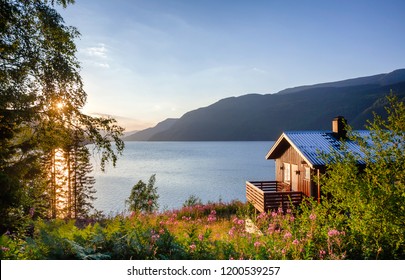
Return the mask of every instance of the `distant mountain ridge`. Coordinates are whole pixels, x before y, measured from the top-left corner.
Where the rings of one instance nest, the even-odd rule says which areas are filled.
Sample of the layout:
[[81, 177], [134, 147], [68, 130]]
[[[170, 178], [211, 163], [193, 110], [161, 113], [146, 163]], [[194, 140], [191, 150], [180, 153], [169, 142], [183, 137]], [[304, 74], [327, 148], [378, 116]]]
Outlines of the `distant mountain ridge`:
[[212, 105], [185, 113], [180, 119], [172, 119], [167, 123], [165, 121], [152, 128], [138, 132], [124, 140], [151, 141], [252, 141], [256, 140], [267, 141], [275, 140], [283, 130], [331, 130], [331, 121], [335, 116], [343, 115], [355, 129], [362, 129], [367, 119], [372, 119], [372, 112], [384, 114], [385, 98], [392, 90], [400, 99], [405, 99], [405, 69], [399, 69], [387, 74], [382, 74], [345, 80], [341, 81], [303, 86], [283, 90], [274, 94], [250, 94], [222, 99]]
[[124, 141], [148, 141], [151, 137], [157, 133], [164, 131], [170, 128], [177, 120], [178, 119], [173, 118], [170, 118], [158, 123], [155, 127], [149, 128], [139, 131], [136, 132], [123, 138]]
[[405, 77], [405, 69], [399, 69], [394, 71], [387, 74], [380, 74], [371, 76], [355, 78], [343, 80], [342, 81], [322, 83], [313, 85], [302, 86], [291, 88], [285, 89], [277, 93], [279, 94], [284, 94], [291, 93], [308, 89], [318, 88], [339, 87], [359, 86], [368, 85], [379, 85], [381, 86], [398, 83], [404, 81]]

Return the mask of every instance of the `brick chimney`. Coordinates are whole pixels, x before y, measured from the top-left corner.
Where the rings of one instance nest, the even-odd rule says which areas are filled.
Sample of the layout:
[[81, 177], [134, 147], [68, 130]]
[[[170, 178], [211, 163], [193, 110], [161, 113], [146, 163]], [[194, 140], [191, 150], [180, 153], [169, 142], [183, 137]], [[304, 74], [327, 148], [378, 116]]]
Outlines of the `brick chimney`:
[[332, 122], [332, 130], [337, 139], [345, 139], [347, 135], [346, 124], [347, 124], [347, 120], [342, 116], [338, 116], [334, 118]]

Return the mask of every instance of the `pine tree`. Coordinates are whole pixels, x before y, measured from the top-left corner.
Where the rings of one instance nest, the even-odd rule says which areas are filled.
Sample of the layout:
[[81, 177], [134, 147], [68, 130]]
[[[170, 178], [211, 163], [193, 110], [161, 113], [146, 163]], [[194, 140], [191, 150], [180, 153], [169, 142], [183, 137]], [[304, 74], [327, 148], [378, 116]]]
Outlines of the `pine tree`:
[[[58, 204], [64, 204], [64, 195], [70, 203], [72, 189], [68, 178], [67, 190], [61, 187], [56, 170], [56, 151], [65, 149], [72, 141], [72, 131], [76, 132], [86, 141], [94, 144], [97, 152], [101, 153], [100, 165], [103, 170], [108, 161], [115, 164], [124, 147], [124, 142], [120, 139], [123, 129], [111, 118], [96, 118], [83, 114], [81, 110], [85, 104], [87, 96], [81, 80], [79, 62], [75, 56], [76, 48], [74, 41], [80, 34], [74, 27], [65, 25], [63, 19], [54, 7], [61, 4], [64, 8], [74, 0], [57, 0], [53, 1], [43, 0], [30, 1], [16, 0], [0, 0], [0, 6], [0, 214], [0, 232], [17, 227], [21, 220], [30, 215], [31, 209], [39, 203], [28, 196], [36, 187], [34, 198], [47, 197], [50, 201], [50, 217], [58, 217]], [[55, 172], [48, 177], [45, 172]], [[42, 161], [48, 163], [41, 168]], [[66, 214], [70, 216], [68, 208]]]
[[95, 181], [94, 177], [90, 175], [93, 170], [93, 168], [90, 162], [90, 153], [87, 146], [76, 146], [71, 153], [72, 157], [72, 166], [71, 168], [72, 174], [71, 178], [72, 204], [71, 204], [73, 216], [75, 218], [83, 218], [89, 215], [90, 212], [93, 208], [92, 202], [95, 200], [94, 194], [97, 192], [94, 188]]

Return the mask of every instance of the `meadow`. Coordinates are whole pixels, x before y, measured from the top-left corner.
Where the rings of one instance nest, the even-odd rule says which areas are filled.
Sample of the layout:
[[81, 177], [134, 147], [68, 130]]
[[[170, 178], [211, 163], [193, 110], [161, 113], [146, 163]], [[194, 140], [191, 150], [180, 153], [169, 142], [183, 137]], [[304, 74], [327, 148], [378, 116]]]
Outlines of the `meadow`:
[[[346, 237], [345, 232], [320, 223], [316, 214], [310, 212], [309, 208], [301, 209], [299, 214], [290, 209], [258, 214], [250, 205], [239, 201], [235, 201], [228, 203], [209, 203], [205, 205], [197, 204], [170, 211], [150, 213], [133, 212], [108, 218], [102, 217], [84, 220], [60, 220], [47, 221], [43, 220], [33, 221], [29, 228], [33, 232], [23, 240], [7, 233], [1, 237], [1, 259], [134, 259], [153, 260], [176, 259], [256, 259], [346, 259], [345, 243]], [[255, 226], [246, 226], [252, 222]]]

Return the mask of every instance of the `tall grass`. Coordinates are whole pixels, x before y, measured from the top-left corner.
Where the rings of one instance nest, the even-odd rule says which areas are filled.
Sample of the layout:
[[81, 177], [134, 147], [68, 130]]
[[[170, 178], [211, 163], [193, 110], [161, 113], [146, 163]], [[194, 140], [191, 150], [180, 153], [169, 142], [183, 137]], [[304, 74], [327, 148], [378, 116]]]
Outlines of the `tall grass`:
[[[128, 215], [118, 215], [114, 217], [98, 219], [94, 221], [83, 222], [58, 220], [33, 222], [34, 230], [32, 236], [22, 239], [9, 234], [0, 237], [1, 259], [153, 259], [294, 259], [345, 259], [345, 232], [321, 223], [318, 215], [310, 212], [310, 208], [299, 210], [275, 211], [267, 213], [256, 214], [250, 205], [237, 201], [228, 203], [213, 203], [202, 205], [187, 206], [177, 210], [148, 214], [132, 212]], [[247, 219], [251, 220], [256, 227], [254, 231], [247, 230], [246, 224]]]

